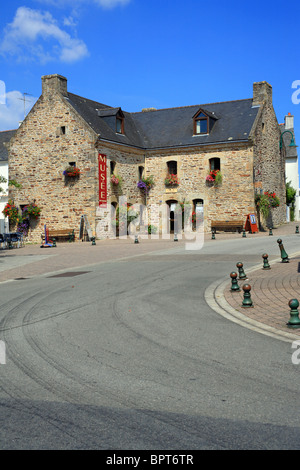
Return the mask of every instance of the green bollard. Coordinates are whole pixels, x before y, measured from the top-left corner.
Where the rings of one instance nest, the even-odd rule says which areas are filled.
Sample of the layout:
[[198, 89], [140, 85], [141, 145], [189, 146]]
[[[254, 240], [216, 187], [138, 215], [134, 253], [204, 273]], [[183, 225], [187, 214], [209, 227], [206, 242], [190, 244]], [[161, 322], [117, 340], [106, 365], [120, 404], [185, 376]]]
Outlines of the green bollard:
[[251, 287], [249, 284], [245, 284], [244, 286], [243, 284], [244, 298], [242, 302], [242, 307], [246, 308], [253, 307], [253, 303], [251, 297], [250, 290], [251, 292]]
[[264, 270], [268, 269], [272, 269], [271, 268], [268, 261], [268, 253], [267, 255], [266, 253], [262, 255], [263, 261], [263, 268]]
[[238, 284], [237, 278], [237, 274], [236, 272], [232, 272], [230, 275], [232, 283], [231, 284], [231, 291], [240, 291], [240, 288]]
[[242, 238], [246, 238], [246, 233], [245, 229], [243, 229], [242, 234]]
[[288, 255], [285, 250], [281, 239], [278, 239], [277, 242], [279, 245], [280, 250], [281, 254], [282, 263], [289, 263]]
[[137, 235], [135, 235], [135, 238], [134, 243], [137, 244], [139, 243], [139, 240]]
[[178, 242], [178, 237], [176, 233], [174, 235], [174, 242]]
[[238, 267], [239, 274], [239, 278], [240, 280], [244, 280], [248, 278], [247, 277], [244, 271], [243, 267], [243, 263], [239, 262], [236, 265], [237, 269]]
[[299, 234], [299, 227], [297, 224], [295, 233], [298, 234]]
[[55, 238], [53, 238], [53, 247], [57, 247]]
[[269, 228], [269, 236], [273, 236], [272, 228]]
[[212, 236], [211, 239], [215, 239], [215, 232], [213, 228], [212, 232]]
[[296, 299], [291, 299], [288, 304], [291, 310], [290, 311], [290, 319], [287, 325], [290, 328], [295, 328], [293, 329], [300, 328], [300, 323], [298, 307], [299, 307], [299, 301]]
[[93, 237], [91, 238], [92, 242], [92, 246], [95, 246], [96, 244], [95, 237]]

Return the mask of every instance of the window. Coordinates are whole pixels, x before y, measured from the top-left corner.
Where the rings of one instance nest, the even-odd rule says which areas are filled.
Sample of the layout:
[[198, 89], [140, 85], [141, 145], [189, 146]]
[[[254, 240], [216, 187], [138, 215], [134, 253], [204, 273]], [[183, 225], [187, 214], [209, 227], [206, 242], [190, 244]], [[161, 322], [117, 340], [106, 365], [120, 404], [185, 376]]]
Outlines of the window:
[[169, 161], [167, 162], [168, 174], [178, 175], [177, 174], [177, 162], [175, 161]]
[[115, 161], [110, 161], [110, 171], [111, 175], [113, 174], [115, 169], [116, 163]]
[[66, 127], [65, 126], [61, 126], [60, 131], [61, 135], [65, 135], [66, 133]]
[[144, 168], [143, 166], [139, 166], [138, 169], [138, 176], [139, 180], [141, 180], [143, 176], [144, 172]]
[[116, 117], [116, 132], [122, 134], [124, 133], [124, 119], [120, 117]]
[[221, 171], [220, 164], [220, 158], [211, 158], [209, 161], [209, 167], [210, 171], [217, 170]]
[[207, 134], [209, 130], [208, 123], [208, 116], [203, 113], [204, 112], [199, 112], [194, 118], [194, 134], [196, 135], [203, 134]]

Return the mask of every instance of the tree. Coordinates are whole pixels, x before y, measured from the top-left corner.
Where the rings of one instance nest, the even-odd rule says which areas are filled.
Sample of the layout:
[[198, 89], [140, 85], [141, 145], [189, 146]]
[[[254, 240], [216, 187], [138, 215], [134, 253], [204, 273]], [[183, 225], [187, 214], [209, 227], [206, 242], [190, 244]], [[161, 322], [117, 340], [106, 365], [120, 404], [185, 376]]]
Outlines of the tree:
[[[21, 188], [21, 184], [18, 183], [14, 180], [9, 180], [8, 183], [8, 185], [13, 186], [17, 188]], [[3, 184], [3, 183], [7, 183], [7, 179], [4, 177], [0, 175], [0, 185]], [[0, 186], [0, 193], [4, 192], [5, 190]]]
[[291, 206], [290, 217], [291, 217], [291, 221], [294, 221], [294, 216], [295, 204], [296, 192], [298, 191], [291, 186], [291, 181], [288, 182], [286, 182], [286, 204]]

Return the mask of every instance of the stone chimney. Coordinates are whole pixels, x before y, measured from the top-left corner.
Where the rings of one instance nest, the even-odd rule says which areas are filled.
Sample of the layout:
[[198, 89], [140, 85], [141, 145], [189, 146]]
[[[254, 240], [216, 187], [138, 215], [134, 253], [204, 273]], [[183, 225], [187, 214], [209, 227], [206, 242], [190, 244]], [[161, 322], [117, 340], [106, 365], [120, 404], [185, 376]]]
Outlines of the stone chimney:
[[66, 78], [62, 76], [57, 74], [52, 74], [54, 75], [48, 75], [42, 76], [42, 93], [44, 96], [49, 94], [51, 95], [57, 92], [61, 93], [62, 95], [67, 96], [67, 80]]
[[291, 113], [287, 113], [289, 114], [285, 116], [285, 130], [292, 129], [294, 129], [294, 116], [291, 115]]
[[263, 105], [261, 104], [268, 102], [272, 103], [272, 86], [265, 81], [261, 82], [257, 82], [253, 83], [253, 106]]

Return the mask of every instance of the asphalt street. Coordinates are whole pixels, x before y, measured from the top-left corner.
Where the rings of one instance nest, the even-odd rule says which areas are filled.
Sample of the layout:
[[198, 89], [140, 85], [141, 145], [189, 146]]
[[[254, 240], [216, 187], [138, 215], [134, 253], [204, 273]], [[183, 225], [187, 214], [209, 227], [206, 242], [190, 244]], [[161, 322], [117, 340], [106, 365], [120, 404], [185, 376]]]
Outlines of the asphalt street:
[[[0, 449], [54, 449], [157, 450], [300, 449], [299, 379], [300, 365], [293, 365], [291, 344], [256, 332], [228, 320], [209, 307], [205, 299], [205, 292], [217, 279], [224, 280], [241, 260], [247, 268], [261, 263], [261, 253], [268, 252], [271, 259], [279, 256], [278, 247], [274, 238], [252, 238], [245, 248], [244, 239], [226, 240], [222, 243], [208, 243], [199, 251], [189, 251], [174, 245], [167, 249], [148, 254], [95, 264], [57, 274], [53, 273], [32, 278], [1, 283], [0, 339], [6, 344], [6, 364], [0, 366], [0, 412], [1, 418]], [[298, 239], [292, 236], [285, 238], [285, 248], [290, 253], [299, 252]]]

